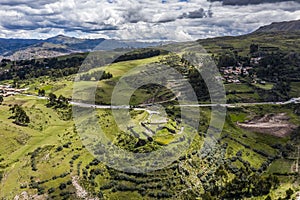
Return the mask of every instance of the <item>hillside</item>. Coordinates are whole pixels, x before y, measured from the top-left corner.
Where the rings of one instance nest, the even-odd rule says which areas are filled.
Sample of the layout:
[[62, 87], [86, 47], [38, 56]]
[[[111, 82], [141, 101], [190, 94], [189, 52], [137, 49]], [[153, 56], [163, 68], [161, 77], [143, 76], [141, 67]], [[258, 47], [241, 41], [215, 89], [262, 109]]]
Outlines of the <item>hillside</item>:
[[[300, 39], [298, 32], [278, 32], [256, 32], [245, 36], [215, 38], [183, 43], [170, 44], [154, 48], [137, 49], [124, 53], [124, 51], [103, 51], [99, 54], [80, 53], [56, 57], [17, 61], [1, 60], [0, 67], [0, 109], [0, 199], [71, 199], [114, 199], [118, 200], [145, 199], [185, 200], [194, 199], [212, 200], [217, 199], [252, 199], [257, 200], [268, 199], [295, 199], [300, 193], [299, 179], [300, 109], [299, 98], [300, 90]], [[211, 69], [210, 57], [214, 61], [220, 73], [218, 77], [224, 85], [227, 101], [226, 105], [210, 105], [210, 94], [202, 76], [195, 69], [195, 62], [205, 63], [208, 59], [210, 65], [201, 65], [202, 69]], [[119, 117], [128, 107], [110, 107], [115, 87], [124, 80], [130, 80], [126, 86], [133, 87], [144, 81], [153, 81], [134, 90], [128, 103], [130, 108], [124, 119]], [[39, 51], [52, 48], [59, 52], [89, 42], [80, 39], [58, 36], [31, 46]], [[188, 82], [194, 90], [201, 107], [194, 107], [190, 105], [179, 106], [181, 96], [188, 91], [184, 86], [183, 81]], [[137, 166], [151, 169], [170, 159], [173, 161], [163, 168], [148, 172], [131, 171]], [[118, 88], [118, 100], [126, 99], [128, 88]], [[158, 152], [162, 149], [168, 149], [150, 160], [146, 153]], [[188, 57], [194, 53], [199, 53], [194, 61]], [[155, 84], [164, 74], [161, 85]], [[85, 60], [87, 65], [77, 73]], [[89, 101], [90, 96], [95, 99], [96, 105]], [[174, 71], [163, 70], [163, 66], [167, 66]], [[202, 45], [207, 52], [198, 50]], [[123, 151], [131, 153], [123, 155]], [[101, 64], [94, 64], [98, 60]]]
[[232, 37], [232, 36], [212, 38], [210, 39], [202, 39], [197, 41], [209, 52], [214, 53], [219, 53], [229, 51], [233, 51], [233, 49], [243, 56], [248, 54], [250, 45], [256, 43], [261, 45], [259, 46], [269, 47], [273, 47], [281, 50], [282, 51], [289, 52], [294, 51], [299, 52], [300, 42], [299, 38], [300, 32], [300, 20], [296, 20], [298, 21], [293, 21], [273, 23], [269, 25], [261, 27], [257, 30], [249, 34], [245, 35], [238, 36]]
[[280, 22], [275, 22], [269, 25], [265, 26], [262, 27], [257, 30], [256, 33], [267, 32], [299, 32], [300, 30], [300, 20], [295, 20], [297, 21]]
[[[0, 58], [4, 58], [12, 60], [25, 60], [50, 57], [55, 57], [63, 55], [68, 55], [72, 53], [84, 52], [88, 52], [96, 50], [107, 50], [122, 49], [139, 48], [143, 48], [151, 46], [158, 46], [166, 42], [147, 42], [125, 41], [101, 38], [97, 39], [83, 39], [61, 35], [57, 35], [57, 36], [43, 40], [23, 39], [0, 39]], [[263, 26], [253, 33], [253, 37], [248, 37], [248, 40], [243, 36], [231, 38], [234, 40], [240, 38], [245, 42], [246, 40], [248, 41], [258, 39], [260, 42], [268, 36], [262, 35], [261, 41], [259, 35], [261, 33], [270, 33], [270, 39], [274, 38], [272, 34], [284, 31], [289, 33], [286, 35], [290, 35], [294, 32], [300, 32], [300, 20], [297, 21], [284, 22], [272, 23], [271, 25]], [[218, 40], [218, 38], [202, 40], [199, 40], [205, 43], [213, 44], [213, 41]], [[230, 41], [230, 37], [226, 38], [223, 37], [219, 40]], [[281, 40], [282, 34], [280, 34], [277, 39], [275, 35], [274, 37], [278, 40]], [[285, 44], [273, 44], [276, 46], [283, 45]], [[267, 39], [266, 44], [270, 44]], [[295, 37], [298, 35], [295, 33]], [[282, 38], [285, 40], [287, 38]], [[221, 43], [223, 41], [218, 41]]]

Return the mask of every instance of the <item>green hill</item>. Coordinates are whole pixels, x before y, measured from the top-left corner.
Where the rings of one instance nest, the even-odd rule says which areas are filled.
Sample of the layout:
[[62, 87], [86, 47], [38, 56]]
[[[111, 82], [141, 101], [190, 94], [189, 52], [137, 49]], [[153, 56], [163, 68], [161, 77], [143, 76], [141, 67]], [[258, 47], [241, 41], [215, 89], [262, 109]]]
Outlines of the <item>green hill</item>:
[[[258, 32], [244, 36], [219, 38], [200, 40], [194, 43], [184, 43], [174, 44], [154, 49], [141, 49], [130, 52], [117, 59], [116, 52], [103, 52], [104, 65], [84, 68], [77, 74], [87, 55], [81, 54], [52, 58], [15, 62], [5, 60], [1, 62], [1, 84], [10, 84], [15, 87], [28, 88], [26, 92], [34, 96], [21, 94], [5, 97], [0, 107], [0, 199], [294, 199], [300, 191], [299, 183], [299, 145], [300, 105], [296, 103], [282, 103], [293, 97], [299, 97], [299, 33], [295, 32], [281, 33], [271, 33]], [[114, 86], [124, 77], [138, 82], [152, 77], [148, 70], [155, 75], [160, 72], [158, 66], [166, 65], [182, 74], [181, 80], [170, 74], [172, 80], [170, 86], [181, 92], [175, 94], [165, 87], [149, 84], [135, 91], [130, 101], [130, 113], [131, 121], [121, 130], [111, 109], [99, 108], [94, 110], [95, 118], [89, 118], [84, 115], [72, 120], [72, 106], [66, 101], [72, 98], [75, 76], [78, 92], [84, 97], [88, 97], [87, 88], [93, 88], [96, 83], [96, 103], [109, 106]], [[88, 135], [82, 135], [82, 131], [92, 136], [98, 133], [93, 126], [77, 126], [79, 121], [81, 125], [97, 123], [103, 131], [110, 144], [127, 151], [141, 154], [158, 151], [168, 146], [174, 150], [161, 155], [166, 160], [180, 153], [179, 158], [164, 168], [145, 173], [136, 173], [111, 168], [112, 164], [96, 160], [94, 155], [103, 155], [105, 150], [96, 137], [91, 139]], [[204, 106], [211, 100], [202, 77], [195, 71], [195, 67], [186, 58], [187, 49], [197, 47], [200, 43], [207, 51], [200, 55], [211, 56], [222, 75], [228, 104], [224, 127], [218, 136], [218, 124], [223, 124], [218, 117], [223, 109], [218, 105], [213, 108]], [[178, 99], [185, 89], [182, 85], [181, 81], [189, 81], [203, 107], [186, 107], [187, 113], [191, 114], [188, 121], [180, 120], [188, 116], [181, 115]], [[19, 105], [29, 118], [29, 123], [16, 123], [16, 117], [25, 117], [12, 109], [14, 105]], [[146, 167], [158, 165], [161, 160], [158, 156], [157, 162], [152, 163], [146, 162], [136, 163]], [[244, 73], [226, 74], [238, 67], [247, 69]], [[188, 142], [192, 142], [185, 151], [179, 151], [177, 147], [184, 147]], [[199, 118], [199, 127], [192, 127], [193, 120]], [[95, 81], [101, 72], [107, 76], [99, 81]], [[177, 53], [165, 51], [161, 49], [181, 49]], [[85, 111], [90, 112], [96, 105], [88, 105]], [[239, 79], [240, 83], [228, 82], [233, 79]], [[217, 123], [209, 127], [212, 119]], [[125, 97], [126, 91], [118, 92]], [[260, 104], [268, 100], [275, 102]], [[74, 105], [74, 109], [84, 109]], [[214, 146], [206, 141], [214, 141]], [[196, 137], [190, 138], [194, 132]], [[1, 93], [7, 93], [2, 88]], [[161, 105], [148, 106], [157, 103]], [[88, 138], [91, 143], [85, 143]], [[123, 159], [113, 161], [118, 163]], [[139, 70], [139, 66], [146, 67]]]

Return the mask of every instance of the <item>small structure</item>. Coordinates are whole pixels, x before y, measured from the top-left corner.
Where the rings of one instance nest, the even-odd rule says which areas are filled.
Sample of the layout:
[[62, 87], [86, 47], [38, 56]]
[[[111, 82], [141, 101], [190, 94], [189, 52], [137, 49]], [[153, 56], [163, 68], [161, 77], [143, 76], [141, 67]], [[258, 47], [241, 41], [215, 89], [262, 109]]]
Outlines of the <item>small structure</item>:
[[23, 93], [24, 92], [28, 90], [28, 88], [24, 89], [20, 89], [14, 88], [10, 85], [0, 85], [0, 95], [4, 97], [12, 96]]

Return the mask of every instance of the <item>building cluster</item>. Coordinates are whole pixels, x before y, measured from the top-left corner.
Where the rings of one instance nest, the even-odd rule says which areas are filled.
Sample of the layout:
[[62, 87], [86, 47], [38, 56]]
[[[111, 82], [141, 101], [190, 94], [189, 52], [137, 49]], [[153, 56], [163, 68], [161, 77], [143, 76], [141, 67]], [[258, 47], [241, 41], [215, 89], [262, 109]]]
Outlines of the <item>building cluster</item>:
[[259, 57], [255, 58], [251, 58], [250, 60], [251, 64], [255, 64], [255, 65], [259, 64], [259, 63], [262, 58], [263, 57]]
[[239, 77], [242, 76], [247, 76], [249, 75], [249, 71], [253, 68], [251, 67], [245, 67], [239, 66], [237, 67], [233, 66], [229, 66], [227, 67], [222, 67], [220, 70], [223, 75], [223, 76], [222, 80], [226, 83], [234, 83], [239, 84], [240, 82]]
[[14, 88], [10, 85], [0, 85], [0, 96], [6, 97], [15, 95], [20, 94], [28, 90], [29, 89], [20, 89]]

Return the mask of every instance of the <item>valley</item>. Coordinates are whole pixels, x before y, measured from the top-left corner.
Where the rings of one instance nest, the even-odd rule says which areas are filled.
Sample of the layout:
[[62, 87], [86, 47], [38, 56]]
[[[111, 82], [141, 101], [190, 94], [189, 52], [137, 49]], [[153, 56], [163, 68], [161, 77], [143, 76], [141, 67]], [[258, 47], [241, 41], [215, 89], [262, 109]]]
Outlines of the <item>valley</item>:
[[[51, 58], [40, 58], [19, 60], [1, 59], [0, 70], [0, 199], [167, 199], [296, 199], [300, 193], [299, 180], [300, 80], [300, 48], [298, 44], [299, 32], [254, 33], [245, 36], [216, 38], [183, 43], [170, 44], [149, 48], [81, 53], [70, 54]], [[215, 80], [215, 87], [210, 87], [208, 80]], [[60, 39], [67, 39], [60, 36], [51, 40], [55, 43]], [[203, 47], [206, 51], [198, 51]]]

